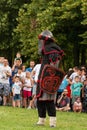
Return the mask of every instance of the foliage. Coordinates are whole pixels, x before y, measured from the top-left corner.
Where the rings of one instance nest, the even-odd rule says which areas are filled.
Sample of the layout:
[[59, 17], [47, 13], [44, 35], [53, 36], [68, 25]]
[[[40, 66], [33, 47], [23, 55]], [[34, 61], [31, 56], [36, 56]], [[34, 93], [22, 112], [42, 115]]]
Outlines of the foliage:
[[[0, 48], [0, 53], [6, 55], [11, 60], [15, 55], [17, 51], [21, 51], [23, 57], [24, 57], [26, 63], [27, 60], [34, 59], [37, 63], [39, 58], [39, 57], [37, 49], [38, 49], [38, 34], [40, 34], [43, 30], [48, 29], [52, 32], [57, 42], [64, 51], [65, 52], [65, 56], [63, 60], [63, 63], [64, 69], [69, 69], [67, 68], [72, 67], [75, 65], [81, 65], [86, 64], [86, 54], [87, 48], [86, 50], [87, 36], [87, 7], [86, 9], [87, 4], [86, 0], [37, 0], [39, 1], [33, 0], [1, 0], [0, 3], [0, 43], [1, 41]], [[84, 58], [84, 54], [85, 56], [85, 60], [81, 60]], [[11, 57], [8, 56], [12, 53]], [[86, 46], [84, 48], [83, 44], [84, 45]]]
[[[79, 58], [80, 52], [79, 54], [80, 48], [80, 43], [82, 39], [78, 36], [83, 32], [83, 25], [81, 25], [82, 18], [81, 9], [80, 11], [81, 5], [81, 1], [79, 0], [74, 1], [70, 0], [64, 0], [66, 1], [58, 0], [60, 1], [55, 0], [51, 0], [47, 2], [43, 0], [39, 1], [32, 0], [32, 3], [30, 4], [26, 4], [21, 8], [19, 12], [18, 23], [17, 29], [15, 30], [20, 36], [20, 42], [22, 42], [22, 50], [23, 54], [28, 56], [29, 54], [29, 58], [33, 58], [37, 59], [38, 56], [37, 51], [37, 37], [40, 32], [46, 29], [47, 29], [53, 32], [54, 35], [56, 40], [61, 47], [64, 51], [67, 56], [64, 60], [66, 63], [63, 64], [68, 64], [70, 59], [72, 58], [72, 62], [68, 65], [70, 66], [73, 65], [73, 61], [75, 65], [79, 65]], [[75, 55], [68, 55], [69, 53], [73, 54]], [[69, 51], [69, 47], [71, 48]], [[36, 7], [40, 6], [39, 7], [39, 8]], [[82, 31], [81, 29], [82, 27]], [[36, 49], [35, 47], [36, 45]]]
[[[0, 3], [0, 44], [1, 42], [0, 47], [0, 55], [4, 56], [5, 57], [9, 58], [9, 60], [12, 60], [12, 55], [13, 55], [15, 50], [15, 53], [18, 49], [19, 48], [20, 48], [17, 37], [15, 35], [13, 31], [15, 27], [16, 29], [17, 23], [16, 18], [18, 15], [19, 8], [23, 5], [24, 2], [25, 4], [25, 0], [1, 0]], [[8, 56], [11, 54], [12, 54], [11, 57]]]
[[83, 21], [81, 22], [83, 26], [84, 24], [84, 29], [85, 27], [84, 32], [82, 35], [79, 35], [83, 37], [83, 41], [82, 42], [83, 44], [87, 44], [87, 1], [86, 0], [82, 0], [82, 8], [81, 8], [83, 16]]
[[37, 49], [38, 51], [38, 36], [40, 32], [41, 34], [41, 27], [39, 27], [39, 24], [37, 18], [38, 13], [43, 11], [46, 7], [45, 4], [46, 6], [47, 1], [41, 0], [38, 1], [38, 2], [34, 0], [33, 0], [31, 4], [23, 4], [25, 5], [21, 8], [20, 8], [18, 16], [20, 16], [17, 19], [18, 23], [19, 23], [16, 29], [14, 30], [20, 37], [19, 41], [23, 44], [21, 44], [22, 51], [21, 51], [23, 55], [27, 56], [28, 59], [31, 59], [38, 60], [39, 57], [37, 51], [38, 53]]

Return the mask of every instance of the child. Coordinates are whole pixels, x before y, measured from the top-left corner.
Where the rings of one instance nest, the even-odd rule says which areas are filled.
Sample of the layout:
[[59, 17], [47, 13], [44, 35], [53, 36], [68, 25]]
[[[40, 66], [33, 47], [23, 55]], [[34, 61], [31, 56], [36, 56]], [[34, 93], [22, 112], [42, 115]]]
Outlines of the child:
[[71, 91], [72, 103], [73, 106], [73, 102], [74, 103], [76, 98], [79, 97], [80, 97], [81, 93], [81, 88], [82, 90], [83, 85], [80, 81], [80, 80], [79, 76], [76, 76], [75, 79], [75, 84], [74, 82], [71, 86]]
[[21, 53], [19, 52], [17, 52], [16, 56], [14, 61], [16, 61], [16, 59], [20, 59], [21, 61], [21, 65], [22, 63]]
[[27, 105], [27, 100], [31, 101], [30, 102], [28, 107], [30, 110], [31, 106], [32, 94], [32, 80], [30, 74], [31, 73], [27, 71], [26, 74], [26, 76], [24, 80], [23, 87], [23, 104], [26, 109]]
[[73, 111], [76, 112], [81, 112], [82, 110], [82, 104], [79, 97], [77, 97], [76, 100], [73, 105]]
[[20, 106], [21, 102], [20, 104], [21, 97], [20, 93], [21, 93], [22, 82], [21, 84], [19, 76], [15, 76], [14, 83], [12, 87], [13, 99], [13, 107], [17, 107], [15, 106], [20, 107]]

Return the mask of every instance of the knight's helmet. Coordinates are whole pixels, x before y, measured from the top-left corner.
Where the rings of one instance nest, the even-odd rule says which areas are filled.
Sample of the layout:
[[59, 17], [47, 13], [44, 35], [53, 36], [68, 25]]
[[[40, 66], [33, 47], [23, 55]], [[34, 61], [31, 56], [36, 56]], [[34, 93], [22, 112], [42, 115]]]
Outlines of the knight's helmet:
[[44, 31], [38, 36], [42, 39], [53, 38], [53, 36], [52, 32], [48, 31], [50, 30], [46, 30]]
[[53, 40], [53, 36], [52, 32], [48, 31], [50, 30], [46, 30], [40, 33], [42, 34], [39, 34], [38, 39], [39, 39], [38, 42], [38, 54], [41, 54], [44, 42], [45, 41], [49, 40]]

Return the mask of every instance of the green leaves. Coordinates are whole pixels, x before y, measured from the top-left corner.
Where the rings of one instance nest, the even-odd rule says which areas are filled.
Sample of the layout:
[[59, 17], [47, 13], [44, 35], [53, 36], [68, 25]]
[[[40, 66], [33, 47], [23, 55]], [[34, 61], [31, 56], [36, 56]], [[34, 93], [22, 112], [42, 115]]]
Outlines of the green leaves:
[[[72, 59], [70, 66], [71, 68], [71, 64], [77, 65], [81, 64], [80, 62], [81, 56], [80, 58], [81, 53], [81, 49], [80, 44], [86, 44], [87, 42], [87, 0], [38, 0], [25, 0], [1, 0], [0, 3], [0, 49], [2, 50], [6, 50], [6, 52], [10, 52], [9, 51], [7, 51], [12, 49], [12, 53], [16, 54], [16, 52], [21, 50], [21, 52], [24, 57], [26, 56], [26, 59], [35, 59], [37, 62], [39, 57], [37, 53], [38, 53], [38, 36], [43, 30], [47, 29], [53, 32], [55, 38], [57, 42], [65, 52], [66, 55], [64, 61], [64, 65], [68, 64], [70, 59]], [[78, 61], [75, 57], [76, 54], [77, 56], [79, 60]], [[73, 51], [76, 50], [74, 54]]]

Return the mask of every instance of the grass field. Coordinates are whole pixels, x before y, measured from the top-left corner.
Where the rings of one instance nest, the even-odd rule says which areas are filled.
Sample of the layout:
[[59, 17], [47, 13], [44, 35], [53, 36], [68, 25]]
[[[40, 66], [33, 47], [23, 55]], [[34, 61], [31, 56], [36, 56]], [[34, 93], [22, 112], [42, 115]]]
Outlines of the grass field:
[[45, 126], [37, 126], [36, 123], [38, 119], [37, 110], [33, 109], [27, 110], [29, 109], [18, 108], [6, 107], [0, 106], [0, 130], [48, 130], [52, 129], [57, 130], [87, 130], [87, 114], [82, 113], [78, 114], [80, 113], [66, 112], [58, 112], [57, 110], [57, 127], [55, 128], [50, 128], [49, 125], [49, 118], [47, 115], [46, 122]]

